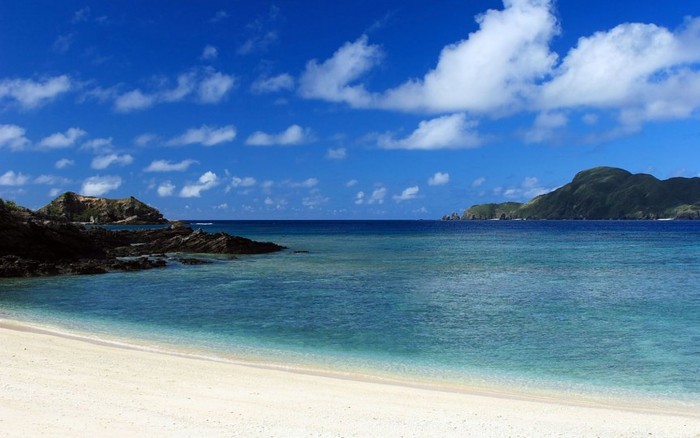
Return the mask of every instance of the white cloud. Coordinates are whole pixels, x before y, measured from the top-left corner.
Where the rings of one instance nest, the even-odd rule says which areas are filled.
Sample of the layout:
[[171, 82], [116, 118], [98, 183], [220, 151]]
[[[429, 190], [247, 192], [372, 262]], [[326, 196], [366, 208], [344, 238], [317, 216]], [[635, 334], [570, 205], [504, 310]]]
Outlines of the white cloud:
[[49, 196], [52, 198], [53, 198], [59, 195], [62, 191], [61, 189], [57, 188], [51, 188], [49, 192]]
[[136, 137], [133, 141], [135, 145], [143, 147], [148, 145], [154, 142], [158, 137], [157, 135], [149, 133], [145, 133]]
[[89, 150], [96, 154], [100, 153], [105, 154], [109, 152], [113, 149], [112, 141], [114, 140], [110, 137], [111, 138], [96, 138], [85, 142], [81, 145], [81, 149], [85, 150]]
[[327, 159], [334, 160], [343, 160], [347, 158], [347, 152], [346, 148], [329, 148], [325, 156]]
[[471, 186], [475, 188], [481, 187], [486, 181], [486, 178], [484, 177], [478, 177], [472, 182]]
[[73, 44], [75, 36], [75, 33], [70, 33], [65, 35], [59, 35], [54, 42], [52, 46], [52, 50], [58, 53], [63, 54], [67, 52]]
[[120, 187], [122, 183], [122, 179], [118, 176], [94, 176], [86, 179], [83, 183], [81, 189], [81, 194], [88, 196], [101, 196]]
[[203, 125], [199, 128], [192, 128], [187, 130], [184, 134], [172, 139], [168, 143], [171, 145], [177, 145], [200, 144], [206, 146], [212, 146], [223, 143], [232, 141], [236, 136], [236, 130], [231, 124], [220, 128]]
[[152, 161], [150, 165], [144, 169], [144, 172], [165, 172], [182, 171], [186, 171], [192, 164], [199, 163], [195, 160], [190, 159], [186, 159], [179, 162], [175, 163], [165, 160], [156, 160]]
[[525, 177], [519, 186], [514, 187], [510, 187], [504, 190], [498, 188], [498, 194], [502, 191], [502, 195], [507, 198], [519, 200], [529, 200], [540, 195], [551, 192], [553, 188], [544, 188], [536, 177]]
[[295, 145], [311, 141], [312, 137], [311, 133], [309, 129], [305, 129], [298, 125], [295, 124], [290, 126], [284, 131], [278, 134], [269, 134], [261, 131], [257, 131], [250, 135], [246, 141], [246, 144], [258, 146], [281, 145]]
[[510, 112], [515, 107], [521, 107], [524, 99], [534, 92], [537, 82], [545, 77], [555, 65], [557, 55], [549, 51], [549, 43], [552, 37], [558, 33], [558, 26], [553, 11], [553, 2], [549, 0], [504, 0], [504, 10], [490, 10], [476, 17], [480, 28], [466, 39], [443, 48], [436, 67], [420, 80], [411, 80], [396, 88], [385, 92], [378, 104], [383, 107], [404, 110], [494, 112]]
[[158, 101], [156, 96], [144, 94], [141, 90], [137, 89], [125, 93], [117, 97], [114, 103], [116, 112], [128, 112], [146, 109], [152, 106]]
[[295, 81], [291, 75], [284, 73], [276, 76], [260, 78], [251, 85], [251, 90], [255, 93], [261, 94], [264, 93], [271, 93], [281, 91], [288, 91], [294, 89]]
[[55, 133], [42, 139], [39, 143], [39, 147], [47, 149], [56, 149], [72, 147], [80, 138], [87, 134], [85, 131], [79, 128], [70, 128], [64, 133]]
[[139, 89], [132, 90], [117, 96], [114, 102], [114, 109], [118, 112], [129, 112], [146, 109], [160, 103], [179, 102], [191, 97], [197, 102], [205, 104], [214, 104], [220, 102], [234, 88], [236, 81], [235, 77], [217, 71], [210, 67], [199, 69], [194, 69], [178, 76], [174, 87], [170, 88], [165, 86], [149, 92], [144, 92]]
[[359, 182], [357, 179], [353, 179], [346, 182], [345, 186], [349, 188], [352, 187], [356, 186]]
[[367, 202], [369, 204], [383, 204], [385, 198], [387, 193], [387, 189], [383, 187], [382, 187], [375, 189]]
[[209, 72], [211, 73], [199, 83], [197, 94], [199, 102], [210, 104], [217, 103], [224, 99], [224, 98], [235, 85], [235, 78], [232, 76], [217, 72]]
[[180, 197], [187, 198], [196, 197], [200, 197], [202, 192], [211, 189], [219, 184], [219, 179], [215, 173], [210, 171], [207, 171], [201, 176], [196, 183], [192, 184], [186, 185], [181, 189], [180, 193]]
[[212, 60], [217, 58], [218, 56], [218, 49], [214, 46], [210, 45], [206, 45], [203, 50], [201, 55], [200, 58], [204, 60]]
[[297, 188], [312, 188], [318, 185], [319, 181], [317, 178], [312, 177], [300, 182], [289, 181], [288, 184], [290, 187]]
[[41, 175], [34, 179], [34, 184], [55, 185], [61, 185], [70, 184], [71, 182], [69, 179], [62, 177], [54, 175]]
[[362, 191], [361, 191], [356, 194], [354, 203], [358, 205], [360, 205], [364, 203], [365, 201], [365, 193]]
[[556, 130], [565, 126], [568, 124], [568, 117], [564, 114], [560, 112], [553, 112], [549, 111], [538, 114], [533, 126], [525, 135], [525, 141], [529, 143], [538, 143], [550, 140], [553, 136]]
[[160, 184], [157, 189], [158, 196], [163, 197], [173, 196], [176, 186], [171, 183], [170, 181], [166, 181], [166, 182]]
[[393, 196], [394, 201], [398, 203], [404, 201], [415, 199], [419, 191], [419, 187], [417, 186], [413, 186], [407, 188], [403, 190], [401, 194]]
[[63, 169], [74, 165], [75, 161], [70, 159], [64, 158], [59, 160], [55, 163], [54, 167], [57, 169]]
[[125, 166], [131, 164], [133, 161], [133, 157], [128, 154], [121, 155], [115, 154], [111, 154], [107, 155], [99, 156], [93, 159], [91, 164], [91, 168], [99, 170], [104, 169], [114, 164], [121, 166]]
[[303, 97], [321, 99], [336, 102], [344, 102], [356, 107], [365, 107], [371, 104], [372, 98], [365, 88], [363, 84], [351, 85], [380, 62], [383, 56], [380, 48], [376, 45], [368, 45], [368, 36], [362, 36], [357, 41], [345, 44], [334, 53], [332, 57], [320, 64], [316, 60], [312, 60], [307, 63], [305, 70], [299, 80], [299, 92]]
[[445, 149], [454, 149], [476, 147], [482, 144], [483, 140], [475, 130], [476, 122], [468, 121], [464, 113], [452, 114], [420, 122], [418, 128], [408, 137], [401, 139], [394, 139], [391, 134], [386, 134], [379, 137], [378, 142], [379, 146], [388, 149], [426, 150]]
[[23, 150], [30, 142], [25, 136], [26, 130], [18, 125], [1, 124], [0, 127], [0, 148], [6, 147], [13, 151]]
[[229, 18], [229, 13], [224, 10], [220, 10], [215, 13], [215, 14], [209, 21], [212, 23], [216, 23], [226, 19]]
[[254, 187], [257, 183], [256, 179], [252, 177], [243, 177], [243, 178], [235, 176], [231, 178], [231, 181], [227, 187], [227, 191], [233, 188], [238, 188], [240, 187], [245, 188]]
[[278, 41], [278, 32], [271, 30], [249, 38], [236, 50], [239, 55], [246, 55], [251, 53], [264, 51], [273, 44]]
[[13, 171], [8, 171], [0, 176], [0, 186], [20, 186], [25, 185], [29, 181], [29, 177], [21, 173], [16, 173]]
[[66, 75], [59, 76], [48, 78], [43, 81], [36, 81], [29, 79], [6, 79], [0, 80], [0, 102], [6, 99], [17, 102], [22, 109], [31, 109], [42, 105], [71, 90], [72, 86], [70, 78]]
[[434, 175], [428, 179], [428, 184], [431, 186], [439, 186], [444, 185], [449, 183], [450, 178], [449, 173], [437, 172]]

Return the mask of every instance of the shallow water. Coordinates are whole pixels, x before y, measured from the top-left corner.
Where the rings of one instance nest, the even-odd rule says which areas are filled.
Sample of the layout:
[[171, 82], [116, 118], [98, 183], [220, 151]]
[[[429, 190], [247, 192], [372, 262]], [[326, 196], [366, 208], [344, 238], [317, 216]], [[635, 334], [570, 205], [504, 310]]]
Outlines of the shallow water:
[[676, 399], [700, 404], [700, 222], [548, 222], [517, 221], [469, 222], [398, 221], [382, 222], [236, 222], [198, 221], [206, 231], [222, 231], [283, 244], [291, 249], [283, 253], [236, 258], [215, 257], [212, 264], [108, 275], [0, 281], [0, 318], [16, 319], [93, 334], [106, 338], [137, 339], [148, 345], [183, 348], [205, 354], [384, 375], [396, 375], [436, 381], [551, 389], [558, 391]]

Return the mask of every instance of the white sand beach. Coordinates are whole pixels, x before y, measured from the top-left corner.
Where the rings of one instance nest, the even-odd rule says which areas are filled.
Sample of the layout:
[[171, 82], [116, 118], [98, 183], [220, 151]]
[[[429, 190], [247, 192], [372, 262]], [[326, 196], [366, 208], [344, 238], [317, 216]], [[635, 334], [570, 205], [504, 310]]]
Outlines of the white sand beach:
[[648, 412], [617, 407], [578, 405], [575, 400], [531, 400], [515, 397], [451, 392], [293, 372], [204, 360], [98, 344], [49, 334], [26, 331], [6, 324], [0, 331], [0, 436], [18, 437], [39, 436], [285, 436], [567, 436], [641, 436], [700, 437], [700, 413]]

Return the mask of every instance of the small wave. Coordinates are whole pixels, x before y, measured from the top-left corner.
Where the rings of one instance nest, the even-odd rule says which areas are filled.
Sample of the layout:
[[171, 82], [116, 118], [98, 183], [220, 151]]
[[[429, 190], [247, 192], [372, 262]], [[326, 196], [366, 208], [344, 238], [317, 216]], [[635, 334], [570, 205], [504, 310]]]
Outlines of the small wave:
[[206, 226], [213, 225], [213, 223], [211, 222], [197, 222], [193, 224], [195, 225]]

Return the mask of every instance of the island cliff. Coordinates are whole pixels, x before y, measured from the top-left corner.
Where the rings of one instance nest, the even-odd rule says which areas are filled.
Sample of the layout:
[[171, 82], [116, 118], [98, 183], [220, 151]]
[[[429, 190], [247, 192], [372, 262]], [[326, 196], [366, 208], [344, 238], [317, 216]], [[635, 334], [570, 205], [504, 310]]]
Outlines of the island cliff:
[[633, 174], [623, 169], [608, 167], [596, 167], [578, 173], [571, 182], [551, 192], [537, 197], [526, 203], [509, 202], [498, 204], [481, 204], [470, 207], [459, 216], [455, 213], [443, 217], [444, 220], [500, 219], [692, 219], [700, 219], [700, 178], [675, 178], [660, 180], [649, 174]]
[[133, 197], [118, 199], [110, 199], [81, 195], [67, 191], [36, 212], [54, 220], [61, 219], [74, 222], [101, 224], [163, 224], [168, 222], [158, 210], [149, 206]]

